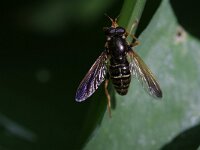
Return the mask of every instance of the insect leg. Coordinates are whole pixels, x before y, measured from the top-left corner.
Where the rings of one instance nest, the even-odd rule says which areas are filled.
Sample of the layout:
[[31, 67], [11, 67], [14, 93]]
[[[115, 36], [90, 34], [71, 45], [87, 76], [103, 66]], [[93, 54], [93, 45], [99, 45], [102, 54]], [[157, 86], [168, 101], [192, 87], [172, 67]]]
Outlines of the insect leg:
[[140, 44], [139, 40], [134, 36], [136, 35], [130, 34], [127, 32], [126, 31], [125, 36], [126, 38], [129, 34], [133, 40], [132, 41], [130, 45], [128, 46], [133, 47], [134, 47]]
[[133, 40], [129, 46], [132, 47], [134, 47], [140, 44], [139, 40], [134, 36], [136, 35], [130, 34], [132, 31], [134, 27], [138, 24], [138, 20], [136, 20], [131, 27], [130, 32], [130, 33], [128, 32], [125, 33], [126, 38], [129, 34]]
[[108, 106], [107, 104], [108, 108], [109, 115], [111, 118], [111, 100], [110, 95], [107, 88], [108, 86], [109, 81], [107, 78], [105, 81], [105, 93], [107, 98]]
[[138, 20], [137, 18], [134, 23], [132, 25], [130, 30], [130, 34], [132, 31], [134, 27], [135, 29], [135, 26], [137, 26], [139, 21]]
[[133, 38], [131, 39], [134, 39], [130, 45], [132, 47], [134, 47], [140, 44], [139, 40], [132, 34], [129, 35]]

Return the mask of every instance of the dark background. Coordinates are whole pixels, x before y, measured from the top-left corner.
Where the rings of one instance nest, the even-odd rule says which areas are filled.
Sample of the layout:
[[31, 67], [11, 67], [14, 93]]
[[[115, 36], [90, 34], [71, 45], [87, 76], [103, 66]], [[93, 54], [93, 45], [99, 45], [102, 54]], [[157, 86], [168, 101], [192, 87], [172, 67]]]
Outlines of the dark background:
[[[109, 20], [103, 15], [105, 12], [112, 17], [118, 16], [123, 3], [121, 0], [114, 1], [99, 1], [97, 5], [87, 0], [83, 1], [77, 0], [73, 1], [6, 1], [1, 5], [0, 28], [0, 120], [0, 149], [21, 149], [19, 150], [28, 149], [77, 149], [81, 147], [76, 145], [76, 141], [79, 136], [89, 109], [94, 101], [87, 101], [84, 103], [76, 103], [74, 99], [77, 86], [89, 68], [101, 52], [103, 50], [105, 39], [102, 29], [105, 26], [110, 26]], [[198, 1], [185, 1], [171, 0], [171, 4], [178, 19], [182, 26], [194, 36], [199, 37], [200, 33], [199, 26], [200, 13], [198, 13]], [[160, 0], [152, 2], [148, 0], [138, 28], [137, 35], [141, 33], [148, 24], [160, 3]]]

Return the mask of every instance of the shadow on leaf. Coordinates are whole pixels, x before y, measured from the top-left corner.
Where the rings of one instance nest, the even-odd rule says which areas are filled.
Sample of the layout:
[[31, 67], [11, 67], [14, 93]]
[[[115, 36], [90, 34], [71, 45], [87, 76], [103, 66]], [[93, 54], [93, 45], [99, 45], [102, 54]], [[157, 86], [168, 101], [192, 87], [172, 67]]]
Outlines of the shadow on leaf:
[[199, 124], [195, 126], [186, 130], [178, 135], [169, 143], [165, 145], [160, 149], [163, 150], [179, 150], [177, 149], [186, 150], [195, 150], [199, 147], [200, 143], [199, 138], [200, 140], [200, 124]]

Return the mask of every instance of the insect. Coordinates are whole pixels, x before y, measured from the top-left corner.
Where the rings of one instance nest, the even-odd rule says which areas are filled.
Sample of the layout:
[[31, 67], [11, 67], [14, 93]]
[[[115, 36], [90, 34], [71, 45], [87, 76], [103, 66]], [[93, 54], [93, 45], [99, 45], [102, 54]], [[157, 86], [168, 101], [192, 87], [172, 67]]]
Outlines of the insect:
[[117, 23], [117, 18], [113, 19], [108, 16], [112, 23], [111, 27], [104, 27], [103, 29], [105, 34], [107, 38], [105, 45], [105, 49], [97, 59], [81, 82], [77, 90], [75, 97], [76, 101], [80, 102], [85, 100], [93, 94], [98, 88], [105, 79], [105, 93], [107, 98], [108, 104], [108, 111], [111, 116], [111, 106], [110, 97], [109, 93], [107, 89], [109, 80], [111, 81], [114, 87], [118, 94], [122, 95], [126, 95], [128, 91], [129, 85], [131, 81], [131, 77], [137, 78], [141, 83], [144, 88], [151, 96], [161, 98], [162, 96], [162, 92], [159, 85], [155, 79], [153, 74], [137, 53], [132, 50], [132, 47], [138, 46], [139, 42], [135, 36], [130, 34], [135, 41], [129, 44], [126, 40], [127, 36], [129, 35], [124, 28], [119, 26]]

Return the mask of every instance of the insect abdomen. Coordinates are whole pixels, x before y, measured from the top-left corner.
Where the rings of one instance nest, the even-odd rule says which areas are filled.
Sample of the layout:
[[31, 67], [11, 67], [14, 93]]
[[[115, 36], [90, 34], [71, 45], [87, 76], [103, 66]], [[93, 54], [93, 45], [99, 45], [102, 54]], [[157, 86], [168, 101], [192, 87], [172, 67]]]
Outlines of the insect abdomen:
[[110, 65], [110, 76], [113, 84], [117, 92], [121, 95], [125, 95], [127, 94], [129, 85], [131, 80], [131, 76], [129, 68], [129, 64], [127, 63], [123, 64], [116, 64]]

